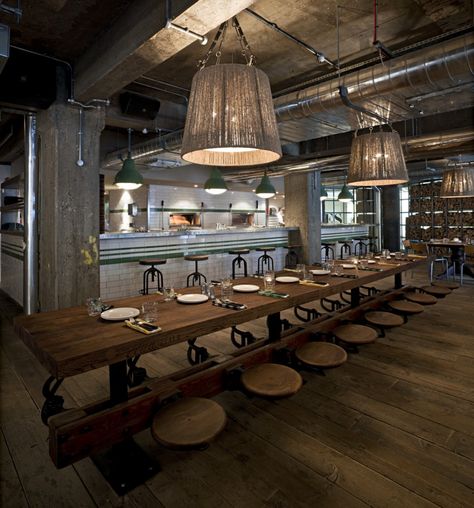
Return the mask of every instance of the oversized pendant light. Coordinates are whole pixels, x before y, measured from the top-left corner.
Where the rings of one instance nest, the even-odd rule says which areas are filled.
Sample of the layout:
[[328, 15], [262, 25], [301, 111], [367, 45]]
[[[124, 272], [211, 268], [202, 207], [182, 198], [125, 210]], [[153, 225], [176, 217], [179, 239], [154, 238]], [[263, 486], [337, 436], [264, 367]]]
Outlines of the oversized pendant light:
[[212, 168], [210, 178], [205, 182], [204, 187], [205, 191], [210, 194], [217, 195], [227, 192], [228, 188], [224, 180], [220, 171], [216, 168]]
[[[207, 54], [200, 62], [200, 69], [195, 75], [192, 82], [181, 153], [183, 159], [191, 163], [220, 166], [245, 166], [269, 163], [278, 160], [282, 155], [269, 80], [265, 73], [254, 67], [254, 56], [251, 52], [237, 19], [233, 18], [232, 23], [237, 33], [247, 65], [235, 63], [220, 64], [220, 54], [228, 22], [222, 24]], [[206, 67], [207, 60], [221, 38], [216, 55], [216, 65]]]
[[265, 171], [264, 175], [260, 183], [257, 187], [255, 191], [257, 196], [258, 196], [264, 199], [268, 199], [272, 197], [276, 194], [276, 191]]
[[460, 166], [460, 167], [448, 170], [443, 173], [443, 178], [440, 193], [440, 197], [445, 198], [461, 198], [474, 197], [474, 167], [468, 166]]
[[399, 134], [395, 131], [387, 132], [379, 131], [381, 132], [371, 132], [357, 136], [353, 139], [347, 178], [347, 184], [353, 186], [380, 186], [395, 185], [405, 183], [409, 180]]
[[341, 202], [351, 202], [353, 199], [353, 195], [345, 183], [342, 188], [340, 193], [338, 195], [337, 200]]
[[132, 129], [128, 128], [128, 153], [127, 157], [124, 161], [121, 169], [116, 175], [114, 181], [114, 185], [121, 189], [128, 190], [134, 190], [140, 187], [143, 183], [143, 179], [142, 175], [138, 171], [134, 161], [131, 157], [131, 135]]

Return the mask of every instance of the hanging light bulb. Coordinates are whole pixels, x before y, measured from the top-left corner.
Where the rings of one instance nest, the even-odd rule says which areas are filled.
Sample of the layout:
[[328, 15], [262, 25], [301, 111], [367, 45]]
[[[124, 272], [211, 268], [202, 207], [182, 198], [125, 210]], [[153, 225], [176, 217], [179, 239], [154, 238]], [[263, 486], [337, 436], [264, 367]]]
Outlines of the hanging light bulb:
[[212, 168], [211, 173], [209, 179], [205, 182], [204, 187], [205, 191], [210, 194], [217, 195], [224, 193], [228, 190], [228, 188], [225, 182], [219, 169], [215, 168]]
[[143, 179], [142, 175], [138, 171], [134, 161], [131, 157], [131, 134], [132, 130], [130, 127], [128, 130], [128, 153], [127, 157], [124, 161], [121, 169], [116, 175], [114, 181], [114, 185], [121, 189], [128, 190], [134, 190], [140, 187], [143, 183]]
[[323, 201], [327, 200], [329, 196], [324, 186], [321, 183], [320, 188], [320, 200]]
[[272, 197], [276, 194], [276, 191], [274, 187], [271, 183], [269, 178], [267, 175], [266, 170], [264, 174], [260, 183], [257, 187], [255, 191], [257, 196], [258, 196], [264, 199], [268, 199]]
[[346, 184], [345, 183], [341, 191], [338, 195], [337, 199], [341, 202], [351, 202], [353, 199], [353, 195], [350, 191]]

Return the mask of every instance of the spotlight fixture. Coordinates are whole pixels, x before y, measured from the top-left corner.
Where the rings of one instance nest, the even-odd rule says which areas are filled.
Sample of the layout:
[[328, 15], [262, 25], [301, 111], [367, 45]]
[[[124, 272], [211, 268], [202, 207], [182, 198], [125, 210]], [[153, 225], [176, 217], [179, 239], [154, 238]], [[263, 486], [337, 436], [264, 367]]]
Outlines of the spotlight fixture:
[[140, 187], [143, 183], [143, 179], [142, 175], [138, 171], [134, 161], [131, 157], [131, 136], [132, 130], [130, 127], [128, 130], [128, 153], [127, 157], [124, 161], [121, 169], [116, 175], [114, 181], [114, 185], [121, 189], [128, 190], [134, 190]]
[[217, 168], [212, 168], [211, 173], [209, 179], [205, 182], [204, 187], [205, 191], [210, 194], [217, 195], [227, 192], [228, 188], [219, 169]]
[[402, 184], [409, 180], [405, 163], [400, 137], [397, 131], [385, 132], [381, 131], [377, 132], [370, 131], [368, 134], [356, 135], [352, 142], [350, 159], [347, 177], [347, 184], [351, 186], [381, 186]]

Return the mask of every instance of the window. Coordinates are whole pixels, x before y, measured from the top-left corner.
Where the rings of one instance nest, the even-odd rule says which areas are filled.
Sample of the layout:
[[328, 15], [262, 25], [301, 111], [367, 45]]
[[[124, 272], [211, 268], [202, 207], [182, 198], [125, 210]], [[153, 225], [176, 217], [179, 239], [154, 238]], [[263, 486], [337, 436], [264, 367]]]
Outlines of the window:
[[[341, 202], [337, 200], [337, 196], [341, 191], [343, 187], [328, 187], [324, 186], [328, 194], [328, 199], [322, 202], [322, 223], [329, 224], [353, 224], [355, 221], [354, 204], [354, 200], [349, 202]], [[353, 190], [350, 191], [354, 194]]]

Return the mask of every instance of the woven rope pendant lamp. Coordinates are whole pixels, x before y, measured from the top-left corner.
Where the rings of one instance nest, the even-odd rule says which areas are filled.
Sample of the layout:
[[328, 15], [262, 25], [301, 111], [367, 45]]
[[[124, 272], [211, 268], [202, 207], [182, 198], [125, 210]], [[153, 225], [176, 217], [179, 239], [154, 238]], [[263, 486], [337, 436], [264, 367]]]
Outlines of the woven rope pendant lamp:
[[[209, 56], [209, 52], [203, 61], [200, 69], [195, 75], [192, 82], [181, 153], [183, 160], [197, 164], [223, 166], [248, 166], [273, 162], [281, 158], [282, 154], [269, 80], [265, 73], [253, 66], [254, 56], [247, 59], [247, 65], [235, 63], [218, 64], [207, 67], [205, 65]], [[235, 17], [233, 23], [242, 42], [244, 36]], [[225, 34], [225, 27], [221, 32]]]
[[448, 170], [443, 173], [443, 178], [440, 193], [440, 197], [445, 198], [461, 198], [474, 197], [474, 167], [462, 167]]
[[353, 186], [382, 186], [402, 184], [409, 180], [399, 134], [395, 131], [389, 132], [372, 132], [358, 136], [353, 139], [347, 179], [347, 184]]

